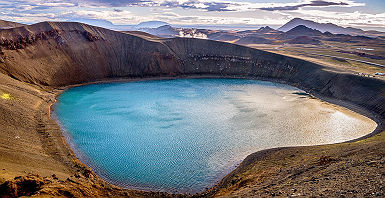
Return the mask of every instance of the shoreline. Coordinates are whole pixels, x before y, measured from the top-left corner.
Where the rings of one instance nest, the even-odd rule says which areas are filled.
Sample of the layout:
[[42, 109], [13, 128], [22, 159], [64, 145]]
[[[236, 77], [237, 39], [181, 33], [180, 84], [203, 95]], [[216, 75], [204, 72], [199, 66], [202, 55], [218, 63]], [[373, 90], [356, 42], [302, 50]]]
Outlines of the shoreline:
[[[219, 178], [219, 181], [209, 186], [206, 190], [197, 192], [193, 195], [203, 195], [214, 190], [228, 177], [238, 170], [250, 156], [258, 153], [262, 153], [271, 150], [291, 148], [298, 148], [313, 147], [329, 145], [336, 145], [354, 142], [372, 137], [384, 131], [385, 129], [385, 124], [380, 116], [364, 108], [349, 102], [341, 100], [339, 100], [324, 96], [321, 94], [313, 92], [309, 89], [300, 86], [294, 83], [289, 83], [285, 81], [277, 79], [260, 77], [231, 76], [209, 75], [182, 75], [180, 76], [167, 76], [153, 77], [131, 78], [104, 79], [91, 82], [82, 83], [66, 86], [55, 88], [53, 90], [55, 98], [54, 102], [50, 104], [49, 112], [53, 112], [51, 106], [54, 107], [58, 100], [58, 98], [62, 93], [71, 88], [76, 87], [94, 84], [119, 83], [166, 80], [185, 79], [241, 79], [265, 81], [292, 86], [299, 89], [324, 102], [341, 107], [345, 108], [353, 112], [368, 118], [376, 123], [377, 125], [375, 130], [362, 137], [338, 143], [304, 146], [298, 146], [280, 147], [268, 149], [265, 149], [249, 154], [235, 166], [235, 168], [228, 172], [222, 177]], [[78, 155], [78, 149], [75, 148], [70, 144], [65, 136], [65, 131], [60, 124], [59, 120], [55, 118], [53, 118], [60, 129], [62, 133], [64, 142], [70, 149], [75, 158], [79, 160], [86, 168], [90, 169], [90, 168], [87, 162], [82, 162]], [[144, 188], [126, 187], [121, 186], [110, 180], [102, 175], [91, 169], [98, 177], [112, 185], [129, 190], [136, 190], [150, 192], [156, 192]], [[159, 192], [172, 193], [176, 193], [182, 195], [187, 195], [189, 194], [167, 191], [161, 191]], [[49, 116], [52, 118], [53, 113]]]
[[[357, 141], [329, 145], [272, 149], [250, 154], [238, 167], [219, 182], [214, 188], [197, 195], [202, 197], [227, 196], [239, 197], [294, 196], [335, 197], [340, 195], [366, 197], [373, 195], [384, 196], [385, 142], [385, 79], [369, 78], [313, 62], [243, 46], [209, 40], [184, 38], [177, 38], [157, 41], [80, 23], [46, 22], [2, 31], [4, 37], [16, 40], [27, 38], [28, 32], [34, 35], [49, 35], [44, 39], [40, 39], [36, 42], [26, 43], [19, 49], [4, 48], [0, 74], [0, 91], [14, 96], [15, 100], [1, 100], [0, 109], [0, 126], [2, 133], [0, 137], [0, 196], [25, 196], [112, 197], [182, 197], [189, 195], [136, 191], [116, 187], [97, 176], [79, 160], [66, 141], [58, 124], [49, 114], [50, 106], [67, 85], [119, 81], [200, 77], [231, 78], [242, 78], [271, 81], [291, 85], [309, 93], [324, 101], [344, 107], [374, 120], [378, 126], [373, 132]], [[29, 188], [22, 181], [30, 181], [39, 188]], [[100, 38], [96, 40], [85, 37], [84, 32]], [[60, 31], [52, 33], [52, 27]]]

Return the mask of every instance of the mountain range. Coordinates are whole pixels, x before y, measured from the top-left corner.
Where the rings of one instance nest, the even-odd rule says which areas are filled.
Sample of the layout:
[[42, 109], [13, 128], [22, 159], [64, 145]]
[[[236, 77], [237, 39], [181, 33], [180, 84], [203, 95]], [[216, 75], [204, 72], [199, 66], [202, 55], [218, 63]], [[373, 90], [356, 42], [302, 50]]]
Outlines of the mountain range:
[[236, 31], [234, 30], [214, 30], [206, 29], [184, 28], [177, 28], [170, 25], [166, 25], [155, 28], [142, 28], [138, 30], [157, 36], [165, 38], [183, 37], [207, 39], [244, 45], [257, 44], [283, 44], [287, 43], [292, 44], [304, 44], [321, 45], [323, 41], [346, 42], [352, 43], [365, 42], [384, 42], [384, 38], [378, 35], [385, 35], [385, 33], [378, 33], [377, 37], [371, 34], [371, 37], [367, 36], [344, 34], [339, 34], [331, 33], [328, 31], [323, 32], [317, 29], [308, 27], [304, 25], [298, 25], [287, 31], [276, 30], [268, 26], [255, 30]]
[[301, 19], [302, 18], [295, 18], [290, 21], [281, 27], [277, 29], [284, 32], [286, 32], [292, 29], [297, 26], [301, 25], [323, 32], [323, 33], [328, 32], [335, 34], [359, 34], [364, 32], [363, 30], [355, 28], [347, 27], [348, 28], [343, 27], [330, 23], [318, 23], [313, 21]]
[[375, 37], [385, 33], [377, 31], [365, 31], [361, 29], [350, 27], [344, 27], [340, 26], [330, 23], [318, 23], [310, 20], [306, 20], [299, 18], [295, 18], [290, 21], [279, 28], [277, 29], [280, 31], [286, 32], [300, 25], [302, 25], [319, 31], [323, 33], [328, 32], [335, 34], [346, 34], [355, 36], [358, 35], [374, 37]]
[[[151, 34], [145, 36], [149, 38], [153, 35], [157, 37], [170, 38], [181, 37], [207, 39], [227, 42], [245, 45], [254, 44], [282, 44], [286, 43], [293, 44], [305, 44], [320, 45], [324, 41], [349, 42], [351, 43], [363, 41], [368, 42], [376, 42], [371, 40], [375, 39], [379, 40], [378, 42], [383, 42], [385, 37], [385, 33], [374, 31], [365, 31], [355, 28], [347, 28], [328, 23], [317, 23], [313, 21], [305, 20], [299, 18], [295, 18], [276, 30], [268, 26], [262, 27], [258, 29], [237, 31], [238, 30], [219, 30], [205, 29], [187, 28], [175, 27], [165, 22], [159, 21], [149, 21], [140, 23], [136, 25], [131, 25], [127, 26], [123, 25], [115, 25], [107, 21], [93, 20], [85, 21], [89, 23], [98, 23], [100, 26], [121, 31], [128, 28], [132, 34], [144, 36], [139, 31]], [[24, 24], [1, 20], [0, 23], [0, 28], [5, 29], [24, 26]]]
[[[71, 85], [96, 82], [103, 80], [180, 78], [205, 76], [225, 78], [270, 79], [307, 90], [311, 95], [322, 96], [332, 101], [338, 101], [378, 121], [378, 126], [372, 137], [351, 143], [344, 143], [332, 145], [280, 148], [265, 150], [251, 154], [242, 161], [237, 168], [225, 177], [215, 187], [195, 196], [200, 197], [238, 196], [242, 197], [291, 196], [295, 189], [299, 189], [303, 196], [308, 195], [334, 197], [351, 192], [359, 192], [358, 197], [373, 195], [373, 189], [381, 189], [383, 185], [384, 139], [385, 107], [385, 82], [381, 79], [356, 75], [299, 59], [239, 45], [205, 39], [169, 38], [158, 38], [142, 32], [121, 32], [74, 22], [46, 22], [30, 25], [14, 24], [5, 22], [3, 28], [13, 25], [21, 27], [0, 30], [0, 116], [0, 197], [18, 197], [25, 196], [48, 197], [191, 197], [191, 195], [175, 194], [124, 189], [110, 184], [103, 180], [78, 159], [51, 113], [59, 94]], [[220, 37], [224, 35], [246, 40], [281, 42], [289, 42], [306, 33], [305, 38], [322, 40], [341, 39], [351, 42], [359, 39], [377, 43], [382, 40], [365, 37], [325, 33], [303, 26], [298, 26], [285, 33], [268, 27], [247, 31], [234, 31], [190, 29], [191, 33]], [[313, 191], [318, 186], [323, 188], [319, 191]], [[160, 26], [167, 30], [172, 26]]]
[[[233, 29], [225, 28], [216, 28], [214, 29], [209, 27], [199, 28], [196, 27], [202, 27], [197, 25], [196, 26], [190, 25], [185, 27], [182, 25], [176, 25], [170, 24], [166, 22], [160, 21], [147, 21], [134, 25], [116, 25], [107, 20], [95, 19], [84, 19], [84, 20], [75, 21], [77, 22], [84, 23], [109, 29], [120, 31], [142, 31], [159, 36], [164, 35], [167, 37], [178, 35], [184, 29], [190, 29], [211, 30], [217, 32], [218, 30], [222, 30], [226, 32], [234, 31], [240, 27], [234, 25]], [[286, 32], [300, 25], [325, 33], [329, 32], [333, 34], [346, 34], [354, 36], [358, 35], [363, 36], [374, 37], [385, 36], [385, 33], [377, 31], [365, 31], [361, 29], [350, 27], [344, 27], [340, 26], [330, 23], [319, 23], [309, 20], [299, 18], [295, 18], [280, 27], [276, 30], [273, 29], [268, 26], [260, 28], [258, 33], [264, 33], [271, 32], [272, 30], [277, 31]], [[8, 21], [0, 20], [0, 28], [11, 28], [23, 26], [24, 24], [17, 23]], [[245, 32], [256, 31], [255, 27], [249, 27], [255, 30], [244, 30], [245, 27], [241, 29]], [[165, 27], [159, 28], [162, 26], [171, 26], [169, 27]]]
[[[385, 33], [377, 31], [366, 31], [356, 28], [339, 26], [331, 23], [319, 23], [312, 21], [298, 18], [294, 18], [276, 30], [268, 26], [262, 27], [258, 29], [250, 30], [244, 30], [240, 31], [236, 30], [222, 30], [206, 29], [188, 28], [176, 27], [167, 23], [157, 21], [153, 22], [159, 27], [152, 27], [150, 26], [144, 27], [139, 24], [135, 30], [137, 30], [161, 37], [169, 38], [178, 37], [184, 37], [201, 38], [234, 43], [246, 45], [251, 44], [281, 44], [285, 43], [296, 44], [313, 44], [318, 45], [322, 44], [321, 40], [348, 42], [356, 42], [357, 40], [371, 38], [377, 38], [381, 39], [385, 38]], [[148, 22], [148, 24], [152, 24], [152, 22]], [[356, 36], [364, 36], [362, 37], [354, 37]]]
[[[361, 29], [357, 28], [349, 27], [344, 27], [331, 23], [320, 23], [309, 20], [298, 18], [294, 18], [288, 22], [277, 29], [277, 31], [286, 32], [300, 25], [302, 25], [312, 29], [317, 30], [323, 33], [329, 32], [333, 34], [346, 34], [354, 36], [359, 36], [357, 35], [364, 36], [373, 37], [384, 36], [385, 33], [378, 31], [370, 30], [372, 31], [365, 31]], [[132, 30], [153, 31], [148, 29], [158, 28], [165, 25], [168, 25], [175, 28], [182, 29], [206, 29], [217, 30], [219, 29], [205, 28], [199, 28], [191, 26], [185, 28], [181, 25], [173, 25], [165, 22], [159, 21], [149, 21], [147, 22], [143, 22], [137, 25], [131, 26]], [[259, 29], [260, 34], [263, 31], [268, 32], [274, 30], [268, 26]], [[240, 28], [233, 27], [235, 29], [227, 29], [223, 28], [219, 30], [232, 31]], [[268, 28], [265, 31], [264, 28]], [[249, 30], [243, 30], [246, 31], [251, 31]]]

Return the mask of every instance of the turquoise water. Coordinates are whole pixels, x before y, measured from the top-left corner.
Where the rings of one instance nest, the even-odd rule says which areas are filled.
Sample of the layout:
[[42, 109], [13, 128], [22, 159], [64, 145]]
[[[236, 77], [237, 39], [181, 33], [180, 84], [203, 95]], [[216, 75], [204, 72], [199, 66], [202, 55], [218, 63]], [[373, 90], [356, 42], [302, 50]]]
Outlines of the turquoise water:
[[[121, 83], [98, 84], [71, 88], [60, 96], [55, 108], [55, 113], [63, 127], [68, 133], [69, 139], [79, 158], [104, 178], [115, 184], [125, 187], [152, 190], [195, 193], [213, 185], [236, 166], [250, 153], [263, 149], [280, 146], [321, 144], [344, 141], [352, 138], [351, 128], [362, 123], [337, 111], [328, 109], [314, 110], [311, 99], [301, 94], [293, 94], [301, 91], [290, 86], [262, 81], [233, 79], [183, 79], [181, 80], [169, 80]], [[313, 131], [306, 126], [302, 126], [303, 122], [314, 121], [313, 117], [308, 118], [310, 114], [330, 115], [312, 125]], [[348, 122], [347, 126], [328, 128], [330, 123], [335, 121]], [[301, 123], [300, 129], [296, 130]]]

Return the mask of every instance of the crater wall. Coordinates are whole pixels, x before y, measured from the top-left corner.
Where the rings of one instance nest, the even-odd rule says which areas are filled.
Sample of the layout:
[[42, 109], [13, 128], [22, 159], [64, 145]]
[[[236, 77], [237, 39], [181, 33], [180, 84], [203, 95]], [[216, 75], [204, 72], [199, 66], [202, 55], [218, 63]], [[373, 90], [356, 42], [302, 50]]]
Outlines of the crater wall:
[[207, 40], [181, 38], [148, 40], [132, 35], [78, 23], [61, 23], [46, 22], [28, 26], [0, 31], [1, 61], [1, 71], [21, 81], [39, 85], [57, 87], [106, 79], [117, 78], [126, 78], [168, 76], [205, 75], [255, 77], [275, 79], [283, 81], [334, 99], [348, 101], [365, 108], [383, 117], [385, 116], [385, 86], [384, 81], [373, 78], [368, 78], [331, 70], [320, 65], [293, 58], [233, 44]]
[[[146, 39], [133, 35], [78, 23], [46, 22], [12, 29], [0, 30], [0, 94], [7, 94], [7, 99], [0, 99], [0, 166], [4, 168], [0, 175], [0, 197], [4, 191], [9, 196], [31, 195], [38, 193], [61, 196], [70, 195], [75, 197], [92, 196], [173, 196], [168, 194], [124, 190], [110, 185], [99, 179], [79, 161], [62, 139], [62, 133], [56, 123], [50, 116], [50, 108], [61, 88], [66, 86], [103, 80], [160, 77], [214, 76], [219, 77], [241, 77], [274, 80], [286, 83], [306, 90], [329, 101], [357, 110], [375, 120], [380, 125], [375, 132], [382, 132], [384, 128], [385, 112], [385, 81], [378, 79], [358, 76], [305, 61], [238, 45], [207, 40], [180, 38], [169, 39], [151, 38]], [[337, 147], [313, 147], [269, 150], [250, 155], [242, 165], [220, 183], [218, 188], [235, 191], [245, 185], [262, 180], [263, 175], [251, 175], [258, 178], [250, 179], [250, 174], [245, 174], [250, 170], [255, 170], [259, 163], [271, 164], [271, 170], [263, 164], [261, 174], [270, 171], [282, 176], [282, 184], [288, 181], [287, 176], [300, 170], [305, 173], [312, 172], [302, 167], [314, 169], [314, 163], [308, 155], [317, 155], [321, 152], [341, 157], [339, 163], [349, 168], [358, 166], [348, 164], [357, 159], [368, 159], [381, 157], [385, 140], [376, 138], [377, 142], [348, 145]], [[23, 187], [23, 181], [37, 181], [33, 192]], [[296, 160], [284, 161], [289, 152], [293, 154], [302, 168], [294, 169]], [[17, 177], [13, 180], [7, 181], [12, 177], [26, 175], [27, 171], [49, 177], [43, 180], [40, 176]], [[286, 172], [275, 172], [282, 161], [288, 168]], [[361, 174], [351, 179], [352, 183], [365, 180], [357, 178], [366, 174]], [[335, 167], [330, 174], [336, 175], [342, 167]], [[362, 168], [374, 167], [372, 161], [367, 165], [363, 164]], [[326, 158], [327, 163], [333, 162], [333, 158]], [[345, 152], [354, 157], [347, 158]], [[265, 184], [273, 181], [264, 179]], [[201, 196], [215, 196], [209, 193]], [[370, 172], [376, 173], [379, 168]], [[370, 189], [368, 186], [359, 189]]]

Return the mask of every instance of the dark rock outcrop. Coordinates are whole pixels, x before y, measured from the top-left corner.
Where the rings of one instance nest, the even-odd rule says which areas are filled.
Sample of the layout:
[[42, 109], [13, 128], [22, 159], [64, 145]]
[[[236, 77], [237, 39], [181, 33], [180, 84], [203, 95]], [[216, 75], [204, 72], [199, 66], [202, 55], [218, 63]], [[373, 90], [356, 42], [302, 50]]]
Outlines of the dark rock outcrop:
[[1, 197], [5, 196], [14, 197], [29, 196], [33, 195], [38, 191], [40, 190], [43, 185], [48, 183], [48, 181], [44, 181], [43, 178], [38, 175], [37, 175], [30, 174], [24, 177], [17, 177], [13, 179], [15, 180], [9, 181], [8, 181], [0, 185], [0, 195]]
[[[302, 60], [237, 45], [209, 40], [179, 38], [167, 39], [155, 38], [147, 39], [131, 34], [118, 32], [78, 23], [59, 23], [45, 22], [38, 24], [0, 31], [1, 46], [0, 51], [0, 88], [14, 95], [16, 99], [4, 101], [0, 106], [0, 126], [5, 130], [1, 134], [1, 160], [5, 159], [10, 169], [14, 169], [18, 173], [25, 168], [34, 165], [34, 170], [51, 173], [57, 171], [68, 178], [57, 181], [56, 176], [49, 180], [49, 183], [37, 176], [25, 177], [3, 182], [0, 188], [10, 196], [31, 195], [38, 192], [59, 196], [153, 196], [172, 196], [167, 194], [123, 190], [100, 181], [82, 165], [64, 145], [59, 126], [49, 117], [49, 109], [54, 97], [56, 88], [101, 80], [125, 78], [169, 77], [199, 76], [240, 77], [275, 80], [299, 87], [312, 93], [353, 108], [361, 109], [380, 125], [375, 132], [382, 132], [385, 118], [385, 81], [336, 71], [329, 68]], [[301, 173], [311, 170], [313, 156], [305, 156], [311, 151], [315, 153], [323, 152], [330, 153], [331, 149], [325, 146], [321, 149], [317, 147], [299, 148], [289, 149], [281, 148], [250, 155], [241, 166], [223, 180], [221, 187], [245, 188], [256, 180], [239, 177], [235, 174], [244, 171], [249, 171], [250, 167], [266, 159], [273, 158], [273, 174], [281, 170], [276, 164], [283, 162], [289, 167], [282, 172], [283, 183], [289, 180], [286, 176], [292, 174], [294, 178]], [[376, 145], [383, 145], [382, 140], [381, 144], [377, 143], [372, 146], [363, 143], [333, 148], [340, 157], [338, 162], [349, 162], [349, 159], [341, 155], [345, 152], [361, 151], [365, 148], [370, 148], [375, 152]], [[289, 166], [294, 160], [281, 161], [291, 152], [298, 157], [298, 167]], [[316, 162], [317, 166], [335, 164], [332, 158], [317, 158]], [[302, 167], [304, 160], [308, 160], [306, 170]], [[17, 164], [19, 168], [14, 168], [11, 164]], [[285, 156], [277, 159], [273, 156]]]
[[[384, 81], [328, 71], [322, 66], [301, 60], [233, 44], [207, 40], [182, 38], [162, 39], [155, 41], [147, 40], [136, 36], [78, 23], [56, 23], [46, 22], [13, 29], [0, 31], [0, 38], [5, 39], [3, 43], [4, 63], [2, 68], [5, 72], [22, 81], [31, 83], [56, 87], [111, 78], [123, 78], [166, 76], [203, 75], [238, 76], [271, 78], [284, 81], [319, 93], [326, 96], [351, 102], [375, 111], [379, 115], [384, 116], [384, 96], [376, 93], [383, 93], [385, 88]], [[299, 25], [298, 29], [310, 29]], [[314, 30], [310, 33], [320, 33]], [[56, 38], [60, 37], [61, 42]], [[14, 38], [18, 38], [17, 43]]]

